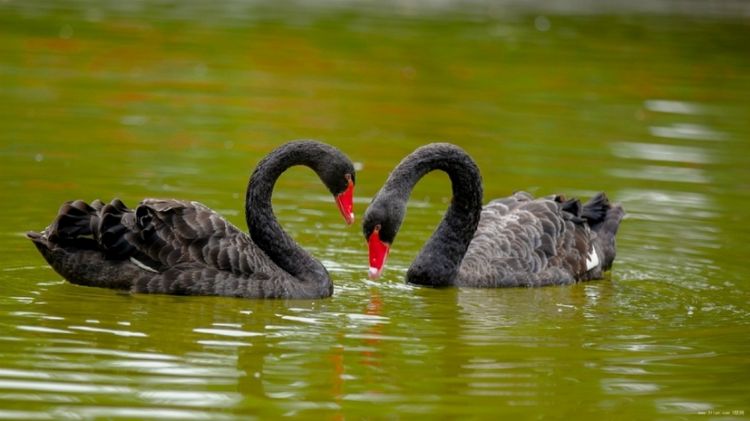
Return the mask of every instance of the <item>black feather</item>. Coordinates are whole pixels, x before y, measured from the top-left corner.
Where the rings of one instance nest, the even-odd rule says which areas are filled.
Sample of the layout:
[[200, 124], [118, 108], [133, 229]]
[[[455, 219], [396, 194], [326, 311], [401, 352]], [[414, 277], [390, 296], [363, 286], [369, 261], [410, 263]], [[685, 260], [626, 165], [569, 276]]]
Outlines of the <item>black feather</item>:
[[[407, 282], [432, 286], [503, 287], [557, 285], [598, 278], [610, 267], [615, 255], [614, 236], [624, 213], [619, 206], [611, 207], [604, 193], [597, 195], [582, 207], [579, 200], [557, 195], [536, 199], [527, 192], [516, 192], [510, 197], [493, 200], [482, 208], [481, 201], [482, 187], [478, 167], [461, 148], [447, 144], [432, 144], [420, 148], [405, 158], [393, 171], [366, 211], [363, 222], [363, 230], [367, 238], [375, 225], [380, 225], [390, 240], [394, 239], [403, 219], [407, 201], [413, 187], [423, 175], [435, 169], [446, 171], [452, 181], [453, 201], [442, 221], [407, 272]], [[590, 268], [587, 262], [594, 261], [591, 254], [595, 252], [600, 264]]]
[[97, 199], [89, 205], [82, 201], [69, 202], [63, 205], [53, 223], [41, 233], [29, 232], [28, 236], [51, 266], [70, 282], [82, 285], [124, 289], [139, 292], [187, 295], [218, 295], [263, 298], [315, 298], [331, 296], [333, 285], [325, 268], [291, 239], [280, 227], [272, 211], [271, 194], [276, 179], [291, 165], [305, 165], [314, 169], [330, 192], [340, 194], [348, 185], [347, 175], [354, 179], [354, 166], [342, 152], [328, 145], [313, 141], [298, 141], [285, 144], [272, 152], [258, 165], [249, 182], [246, 206], [247, 217], [253, 237], [244, 233], [207, 207], [199, 203], [172, 199], [145, 199], [133, 211], [117, 198], [105, 205]]

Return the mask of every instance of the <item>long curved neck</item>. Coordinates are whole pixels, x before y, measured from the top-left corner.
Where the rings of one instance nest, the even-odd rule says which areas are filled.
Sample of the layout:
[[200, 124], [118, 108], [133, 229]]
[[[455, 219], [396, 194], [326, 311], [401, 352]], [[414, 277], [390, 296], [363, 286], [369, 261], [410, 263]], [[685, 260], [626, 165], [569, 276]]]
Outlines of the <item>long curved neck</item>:
[[452, 201], [443, 219], [433, 234], [426, 243], [407, 272], [407, 282], [433, 286], [443, 286], [452, 285], [455, 281], [459, 267], [478, 225], [482, 207], [482, 183], [479, 169], [473, 159], [461, 149], [451, 144], [432, 144], [418, 149], [402, 161], [393, 172], [386, 183], [385, 192], [397, 200], [405, 203], [417, 182], [426, 174], [434, 170], [441, 170], [447, 172], [452, 184]]
[[245, 205], [246, 219], [250, 234], [255, 244], [269, 256], [272, 261], [295, 278], [316, 283], [330, 284], [330, 278], [323, 265], [296, 243], [280, 226], [273, 212], [272, 203], [272, 194], [276, 181], [283, 172], [294, 165], [304, 165], [310, 167], [319, 175], [324, 166], [333, 158], [331, 153], [332, 147], [313, 141], [297, 141], [288, 143], [276, 149], [260, 161], [249, 180]]

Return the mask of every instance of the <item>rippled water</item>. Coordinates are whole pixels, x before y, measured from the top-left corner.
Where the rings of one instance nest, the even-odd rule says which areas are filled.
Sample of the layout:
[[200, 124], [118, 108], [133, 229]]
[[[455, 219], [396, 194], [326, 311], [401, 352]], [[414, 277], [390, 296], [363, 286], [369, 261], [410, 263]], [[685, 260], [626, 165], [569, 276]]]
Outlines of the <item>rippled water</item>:
[[[750, 410], [750, 311], [747, 261], [750, 208], [750, 171], [746, 165], [750, 133], [750, 26], [728, 12], [742, 3], [724, 2], [697, 15], [574, 14], [567, 15], [502, 9], [420, 8], [420, 2], [388, 11], [330, 3], [325, 7], [228, 2], [211, 7], [201, 3], [0, 2], [0, 202], [4, 203], [0, 229], [0, 419], [241, 419], [287, 415], [338, 419], [425, 416], [489, 418], [500, 416], [648, 419], [699, 416], [703, 419], [746, 419]], [[313, 301], [276, 301], [137, 295], [67, 284], [47, 266], [22, 233], [46, 226], [63, 200], [119, 197], [131, 205], [146, 196], [198, 199], [244, 227], [241, 202], [249, 170], [273, 147], [292, 138], [319, 138], [341, 147], [359, 166], [356, 209], [358, 217], [398, 160], [419, 145], [435, 140], [457, 142], [476, 158], [484, 176], [486, 201], [522, 189], [541, 194], [559, 192], [586, 197], [602, 189], [629, 211], [618, 238], [619, 255], [609, 279], [566, 287], [496, 290], [418, 288], [403, 284], [404, 272], [450, 201], [447, 176], [432, 173], [418, 185], [383, 279], [375, 283], [366, 279], [366, 248], [358, 227], [345, 228], [329, 195], [308, 169], [293, 168], [278, 182], [273, 205], [284, 226], [329, 268], [336, 286], [333, 298]]]

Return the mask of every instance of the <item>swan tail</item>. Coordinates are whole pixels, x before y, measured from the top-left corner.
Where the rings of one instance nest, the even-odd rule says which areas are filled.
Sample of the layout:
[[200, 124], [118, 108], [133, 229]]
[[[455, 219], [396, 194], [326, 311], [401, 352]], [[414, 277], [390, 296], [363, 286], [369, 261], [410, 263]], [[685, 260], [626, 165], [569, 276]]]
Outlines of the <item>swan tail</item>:
[[42, 232], [28, 231], [25, 236], [32, 241], [35, 246], [40, 252], [48, 261], [47, 255], [51, 247], [49, 240], [46, 235]]
[[581, 217], [585, 218], [591, 228], [596, 229], [599, 224], [603, 223], [606, 218], [607, 212], [611, 209], [611, 205], [605, 193], [601, 192], [594, 196], [587, 202], [583, 205]]
[[101, 248], [109, 259], [125, 259], [133, 256], [136, 251], [132, 241], [133, 213], [123, 202], [118, 199], [114, 199], [108, 204], [102, 207], [99, 214], [99, 223], [96, 230]]
[[576, 217], [581, 217], [582, 213], [582, 209], [580, 200], [576, 199], [563, 200], [561, 207], [564, 212], [568, 212]]
[[89, 204], [79, 200], [64, 203], [52, 223], [42, 232], [31, 231], [26, 234], [52, 268], [66, 279], [74, 284], [122, 289], [130, 288], [133, 275], [137, 273], [140, 267], [130, 260], [134, 250], [120, 239], [117, 234], [125, 234], [126, 230], [121, 227], [128, 214], [132, 214], [122, 202], [116, 199], [107, 205], [96, 199]]
[[610, 270], [616, 254], [615, 238], [620, 224], [625, 215], [623, 207], [619, 204], [611, 204], [605, 193], [598, 193], [587, 202], [583, 207], [582, 216], [587, 221], [589, 226], [597, 235], [596, 241], [598, 241], [603, 255], [602, 266], [602, 270]]
[[126, 259], [134, 253], [135, 249], [129, 239], [132, 223], [126, 222], [133, 219], [133, 213], [120, 199], [115, 199], [106, 205], [97, 199], [90, 204], [80, 200], [63, 203], [54, 221], [42, 234], [50, 243], [60, 246], [78, 249], [96, 250], [104, 253], [108, 259]]
[[[61, 206], [53, 223], [42, 232], [43, 236], [53, 243], [68, 244], [72, 243], [81, 247], [90, 247], [97, 242], [94, 233], [98, 224], [97, 208], [88, 204], [81, 200], [66, 202]], [[93, 204], [98, 206], [101, 202], [94, 202]]]

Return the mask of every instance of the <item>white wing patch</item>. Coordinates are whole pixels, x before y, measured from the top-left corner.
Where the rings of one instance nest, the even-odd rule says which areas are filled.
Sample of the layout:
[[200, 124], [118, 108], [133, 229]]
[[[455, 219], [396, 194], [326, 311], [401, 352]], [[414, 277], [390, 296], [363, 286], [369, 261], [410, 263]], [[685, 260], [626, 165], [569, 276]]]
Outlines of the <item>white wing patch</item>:
[[158, 273], [158, 271], [152, 268], [132, 257], [130, 257], [130, 261], [140, 268], [144, 270], [156, 273]]
[[599, 260], [598, 256], [594, 247], [593, 246], [590, 252], [587, 257], [586, 264], [586, 270], [589, 271], [595, 268], [599, 265]]

